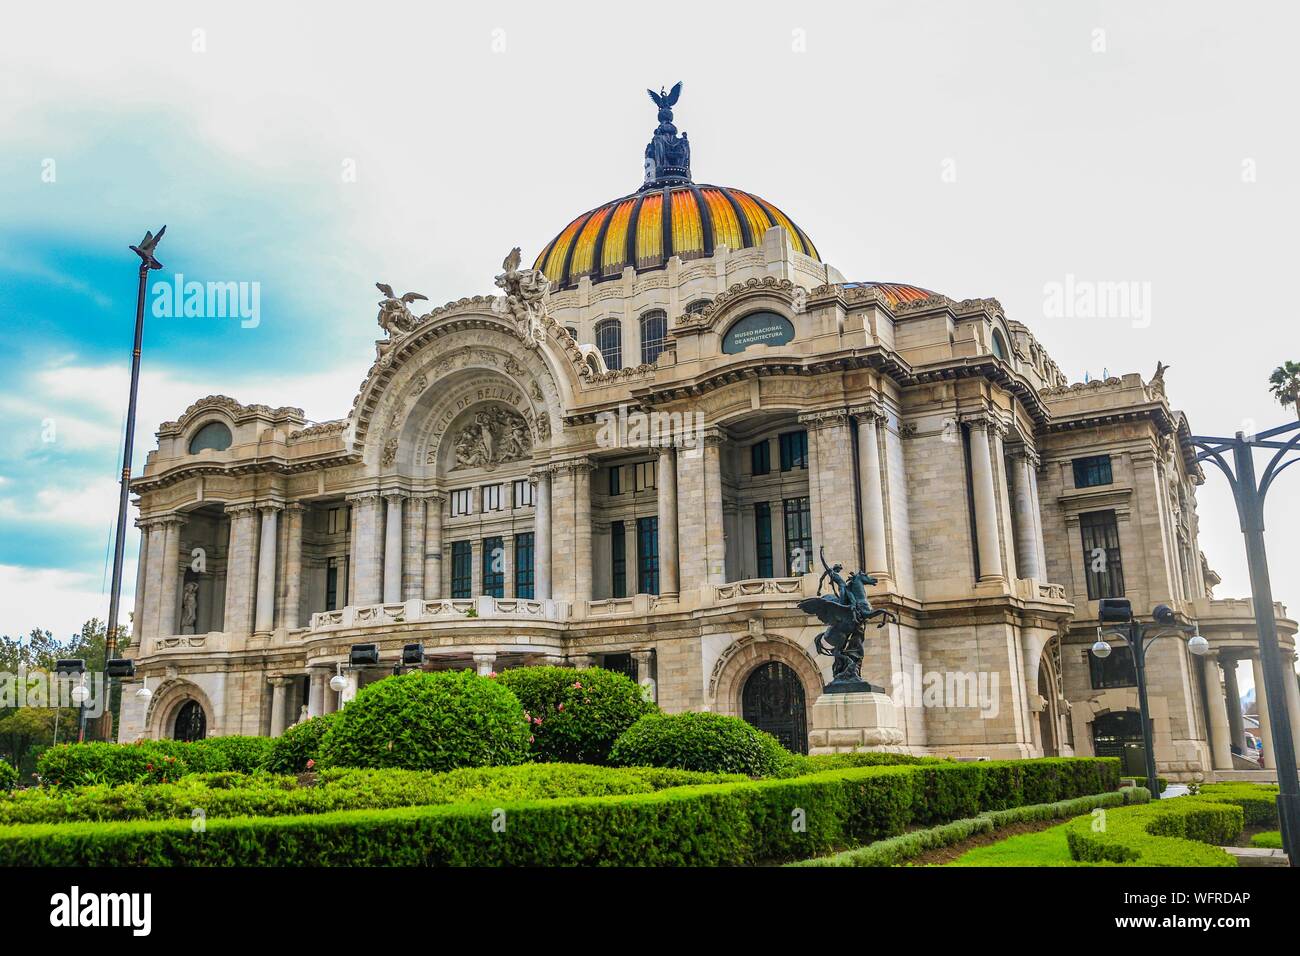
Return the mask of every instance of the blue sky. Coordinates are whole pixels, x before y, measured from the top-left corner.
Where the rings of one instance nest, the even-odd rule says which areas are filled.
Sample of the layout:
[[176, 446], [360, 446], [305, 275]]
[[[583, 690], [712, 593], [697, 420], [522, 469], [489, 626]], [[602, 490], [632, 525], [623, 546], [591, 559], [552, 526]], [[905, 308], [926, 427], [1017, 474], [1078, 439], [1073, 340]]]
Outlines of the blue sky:
[[[677, 124], [691, 134], [696, 179], [749, 189], [782, 206], [849, 278], [908, 281], [958, 297], [993, 296], [1036, 333], [1069, 377], [1151, 370], [1165, 360], [1170, 397], [1200, 432], [1222, 433], [1286, 420], [1264, 388], [1271, 367], [1299, 355], [1285, 290], [1294, 270], [1300, 140], [1289, 117], [1296, 13], [1248, 4], [1227, 20], [1211, 3], [908, 3], [756, 4], [745, 17], [705, 7], [660, 18], [592, 3], [557, 9], [508, 2], [451, 10], [375, 2], [359, 9], [202, 2], [153, 8], [145, 19], [90, 3], [7, 11], [0, 35], [0, 581], [0, 631], [13, 634], [41, 625], [66, 634], [107, 607], [105, 582], [131, 337], [136, 258], [125, 247], [165, 222], [164, 276], [260, 283], [262, 320], [253, 330], [231, 319], [150, 319], [147, 329], [136, 473], [159, 425], [205, 394], [300, 407], [315, 421], [344, 415], [373, 355], [377, 279], [442, 301], [491, 291], [491, 278], [512, 244], [530, 258], [577, 213], [636, 188], [655, 113], [643, 89], [685, 80]], [[1152, 284], [1152, 324], [1054, 318], [1044, 310], [1044, 285], [1067, 277]], [[1224, 579], [1221, 597], [1247, 593], [1240, 538], [1223, 481], [1211, 473], [1199, 498], [1204, 547]], [[1269, 514], [1276, 597], [1298, 603], [1300, 495], [1280, 481]], [[132, 592], [135, 536], [125, 586]]]

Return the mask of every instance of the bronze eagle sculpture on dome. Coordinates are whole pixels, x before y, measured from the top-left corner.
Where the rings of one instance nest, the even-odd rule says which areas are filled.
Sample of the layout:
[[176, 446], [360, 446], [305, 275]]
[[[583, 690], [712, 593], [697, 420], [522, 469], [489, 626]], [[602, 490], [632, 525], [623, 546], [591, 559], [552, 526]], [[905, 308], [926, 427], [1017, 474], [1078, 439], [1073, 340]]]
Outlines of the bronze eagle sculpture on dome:
[[[890, 619], [897, 621], [897, 616], [885, 609], [872, 609], [864, 586], [877, 584], [876, 579], [863, 571], [853, 572], [847, 580], [841, 575], [842, 565], [827, 565], [823, 548], [819, 552], [824, 571], [818, 583], [818, 595], [801, 601], [798, 606], [801, 611], [817, 617], [827, 628], [815, 636], [814, 645], [818, 654], [832, 657], [832, 681], [824, 687], [827, 693], [878, 692], [882, 689], [862, 680], [860, 669], [864, 653], [864, 626], [869, 619], [880, 618], [876, 628], [883, 627]], [[821, 595], [822, 582], [829, 578], [834, 589], [833, 595]]]
[[647, 89], [647, 93], [661, 110], [670, 110], [677, 102], [680, 96], [683, 86], [682, 81], [678, 81], [672, 88], [671, 92], [665, 92], [662, 87], [659, 93], [657, 93], [651, 89]]

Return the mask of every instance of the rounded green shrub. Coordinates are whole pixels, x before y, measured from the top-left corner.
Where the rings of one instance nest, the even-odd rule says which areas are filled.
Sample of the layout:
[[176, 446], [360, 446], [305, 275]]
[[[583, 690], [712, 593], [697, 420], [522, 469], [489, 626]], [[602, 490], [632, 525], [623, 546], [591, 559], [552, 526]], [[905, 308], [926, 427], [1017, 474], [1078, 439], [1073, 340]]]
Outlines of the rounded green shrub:
[[596, 667], [578, 669], [548, 666], [514, 668], [497, 675], [496, 680], [513, 691], [523, 705], [525, 717], [530, 723], [532, 758], [537, 761], [606, 764], [615, 739], [642, 717], [658, 711], [657, 705], [647, 699], [641, 687], [625, 675]]
[[677, 714], [652, 714], [641, 718], [618, 738], [610, 752], [610, 763], [619, 766], [647, 766], [720, 773], [741, 773], [753, 776], [774, 776], [782, 774], [792, 756], [773, 736], [755, 728], [742, 719], [708, 712], [686, 712]]
[[0, 793], [12, 791], [16, 786], [19, 778], [18, 771], [7, 762], [0, 760]]
[[418, 671], [382, 679], [360, 690], [355, 699], [339, 712], [321, 740], [321, 758], [330, 766], [448, 770], [465, 767], [519, 764], [527, 760], [530, 735], [519, 700], [508, 688], [494, 680], [465, 671], [424, 672]]
[[253, 773], [263, 768], [270, 756], [274, 740], [268, 737], [231, 735], [208, 738], [188, 744], [181, 744], [182, 752], [192, 772], [216, 772], [228, 770], [243, 773]]
[[336, 714], [328, 714], [314, 717], [288, 728], [282, 735], [272, 740], [265, 768], [275, 774], [297, 774], [312, 770], [321, 762], [321, 742], [326, 732], [333, 724]]

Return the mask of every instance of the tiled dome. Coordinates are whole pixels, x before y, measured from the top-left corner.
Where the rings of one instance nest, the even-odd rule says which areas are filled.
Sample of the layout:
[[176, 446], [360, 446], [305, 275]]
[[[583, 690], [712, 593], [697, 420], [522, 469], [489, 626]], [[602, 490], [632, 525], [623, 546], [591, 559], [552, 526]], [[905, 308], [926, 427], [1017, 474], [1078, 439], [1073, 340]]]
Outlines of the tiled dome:
[[759, 246], [765, 230], [778, 225], [787, 231], [795, 251], [819, 260], [817, 249], [803, 231], [777, 207], [755, 195], [733, 188], [684, 182], [646, 189], [604, 204], [577, 217], [544, 248], [534, 265], [560, 288], [573, 287], [583, 275], [597, 282], [619, 277], [628, 264], [639, 270], [662, 268], [673, 255], [685, 260], [711, 256], [719, 245], [735, 249]]
[[872, 281], [845, 282], [841, 286], [846, 289], [861, 288], [876, 288], [880, 290], [891, 308], [896, 306], [901, 302], [909, 302], [923, 300], [929, 298], [935, 294], [929, 290], [911, 285], [898, 283]]

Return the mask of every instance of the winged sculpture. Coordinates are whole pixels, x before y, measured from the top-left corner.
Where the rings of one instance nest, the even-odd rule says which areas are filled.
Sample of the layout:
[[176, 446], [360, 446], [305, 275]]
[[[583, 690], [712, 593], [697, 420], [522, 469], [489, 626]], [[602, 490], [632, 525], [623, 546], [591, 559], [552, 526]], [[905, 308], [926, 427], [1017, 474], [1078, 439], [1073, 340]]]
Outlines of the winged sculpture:
[[[877, 583], [875, 578], [863, 571], [855, 571], [846, 579], [841, 575], [842, 565], [828, 566], [822, 548], [820, 554], [824, 570], [818, 584], [818, 595], [801, 601], [798, 606], [801, 611], [817, 617], [827, 628], [815, 636], [814, 645], [818, 654], [832, 657], [832, 680], [826, 691], [870, 690], [874, 688], [861, 678], [861, 667], [864, 651], [864, 627], [869, 620], [878, 619], [877, 628], [882, 627], [891, 619], [897, 621], [897, 617], [887, 609], [873, 609], [864, 588]], [[820, 594], [823, 581], [831, 581], [833, 594]]]
[[408, 292], [398, 297], [390, 285], [383, 283], [376, 283], [376, 287], [385, 297], [379, 304], [378, 324], [392, 339], [413, 330], [419, 322], [410, 309], [410, 305], [416, 301], [427, 300], [427, 296], [416, 292]]
[[651, 89], [646, 89], [649, 96], [661, 110], [670, 110], [677, 102], [680, 96], [683, 86], [683, 82], [679, 81], [672, 88], [670, 92], [665, 92], [662, 87], [659, 93], [657, 93]]

